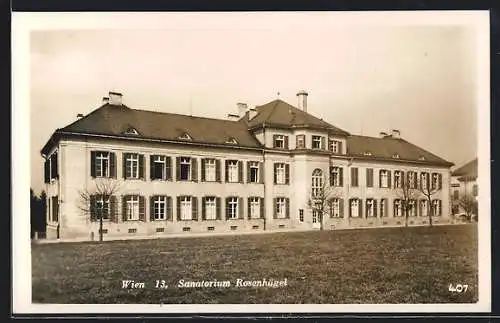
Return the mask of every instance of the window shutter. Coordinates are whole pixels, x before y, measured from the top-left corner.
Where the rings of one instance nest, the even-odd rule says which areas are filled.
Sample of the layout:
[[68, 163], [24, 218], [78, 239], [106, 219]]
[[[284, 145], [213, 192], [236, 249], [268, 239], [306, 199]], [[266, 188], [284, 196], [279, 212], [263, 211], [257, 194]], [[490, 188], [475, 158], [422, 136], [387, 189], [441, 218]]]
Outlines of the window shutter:
[[181, 177], [181, 171], [180, 162], [181, 158], [180, 157], [176, 157], [176, 180], [179, 181], [180, 181]]
[[127, 179], [126, 166], [127, 166], [126, 164], [126, 160], [128, 155], [127, 153], [123, 153], [122, 157], [123, 161], [122, 166], [122, 173], [123, 171], [122, 175], [124, 179]]
[[238, 213], [239, 211], [238, 218], [240, 219], [244, 219], [244, 206], [243, 199], [244, 198], [240, 197], [238, 199]]
[[[93, 195], [91, 195], [90, 198], [90, 220], [93, 222], [97, 220], [96, 211], [96, 197]], [[46, 199], [49, 201], [50, 201], [50, 199]], [[49, 213], [50, 211], [50, 206], [49, 208]]]
[[286, 218], [289, 219], [290, 217], [290, 202], [289, 198], [287, 198], [285, 199], [286, 205]]
[[116, 196], [110, 196], [109, 200], [110, 206], [110, 211], [109, 209], [110, 215], [110, 221], [115, 222], [115, 223], [118, 222], [118, 218], [116, 212], [116, 207], [117, 201]]
[[276, 148], [276, 143], [277, 135], [273, 135], [273, 148]]
[[249, 183], [251, 182], [251, 172], [250, 161], [247, 161], [246, 165], [247, 173], [246, 171], [247, 177], [246, 182]]
[[342, 142], [340, 141], [338, 141], [338, 153], [341, 154], [343, 153]]
[[225, 219], [228, 220], [229, 218], [229, 199], [230, 198], [226, 197], [225, 202]]
[[288, 136], [284, 136], [284, 145], [285, 149], [289, 149], [289, 140]]
[[274, 184], [277, 184], [277, 165], [275, 162], [274, 167]]
[[[96, 153], [95, 151], [91, 151], [91, 177], [95, 178], [96, 176], [96, 164], [95, 166], [96, 160]], [[50, 180], [46, 180], [50, 177], [50, 171], [48, 168], [48, 158], [45, 163], [45, 170], [46, 182], [50, 182]]]
[[138, 171], [139, 173], [139, 177], [140, 179], [144, 179], [145, 177], [144, 157], [144, 156], [145, 155], [140, 154], [139, 157], [139, 167]]
[[165, 179], [167, 180], [171, 180], [172, 178], [172, 158], [169, 156], [168, 155], [165, 159], [166, 163], [165, 170]]
[[442, 201], [440, 200], [438, 200], [439, 206], [439, 211], [438, 215], [441, 216], [442, 214]]
[[192, 181], [196, 182], [198, 181], [197, 176], [198, 171], [197, 162], [197, 158], [191, 158], [191, 172], [192, 170], [191, 179]]
[[145, 200], [144, 196], [139, 196], [139, 218], [141, 221], [145, 221], [146, 220], [145, 207]]
[[216, 197], [216, 219], [219, 220], [221, 219], [221, 199], [220, 197]]
[[387, 171], [388, 184], [388, 188], [389, 188], [393, 187], [391, 185], [391, 171]]
[[247, 200], [247, 218], [250, 219], [251, 219], [251, 197], [248, 197]]
[[277, 198], [273, 198], [273, 218], [276, 219], [277, 217]]
[[225, 160], [225, 182], [229, 182], [228, 177], [229, 177], [228, 174], [228, 160]]
[[53, 169], [52, 173], [53, 178], [59, 178], [58, 167], [58, 152], [54, 153], [52, 157], [53, 157], [53, 164], [52, 162]]
[[358, 205], [359, 217], [362, 218], [363, 216], [363, 206], [362, 199], [359, 199]]
[[217, 182], [221, 182], [221, 168], [220, 170], [221, 164], [219, 159], [217, 159], [216, 162], [216, 180]]
[[339, 183], [342, 188], [343, 185], [343, 167], [339, 167]]
[[340, 198], [339, 201], [339, 217], [342, 218], [344, 217], [344, 200]]
[[259, 181], [260, 183], [264, 183], [264, 164], [263, 162], [259, 162]]
[[405, 187], [405, 175], [404, 171], [400, 171], [401, 185], [401, 187]]
[[373, 213], [374, 217], [375, 217], [379, 216], [376, 214], [378, 213], [377, 210], [377, 200], [375, 199], [373, 199]]
[[442, 174], [438, 174], [438, 189], [441, 190], [442, 188]]
[[149, 200], [150, 206], [150, 221], [154, 221], [155, 220], [154, 203], [155, 196], [151, 196]]
[[330, 166], [329, 179], [329, 185], [332, 186], [333, 186], [333, 166]]
[[321, 149], [323, 149], [324, 151], [325, 147], [325, 137], [321, 137]]
[[367, 168], [366, 171], [366, 177], [367, 187], [373, 187], [373, 169], [371, 168]]
[[357, 179], [355, 175], [356, 175], [356, 172], [357, 168], [351, 168], [351, 187], [353, 187], [357, 186]]
[[289, 164], [285, 164], [285, 183], [288, 184], [290, 183], [290, 166]]
[[176, 199], [177, 218], [178, 221], [182, 220], [181, 219], [181, 198], [179, 195]]
[[238, 182], [243, 183], [244, 179], [243, 178], [243, 163], [242, 161], [238, 161]]
[[156, 156], [154, 155], [150, 155], [150, 179], [153, 180], [156, 178], [155, 173], [154, 160]]
[[167, 204], [166, 209], [166, 217], [167, 221], [172, 221], [172, 197], [168, 196], [166, 199]]
[[349, 203], [348, 207], [349, 211], [348, 214], [349, 212], [349, 217], [352, 217], [352, 203], [353, 199], [349, 199], [348, 202]]
[[192, 196], [191, 198], [192, 214], [192, 220], [197, 221], [198, 221], [198, 201], [197, 197]]
[[[44, 163], [44, 181], [45, 183], [49, 183], [50, 181], [50, 167], [48, 159], [46, 159]], [[94, 177], [95, 177], [95, 167], [92, 167], [91, 170], [91, 176]], [[93, 170], [93, 174], [92, 172]]]
[[201, 181], [204, 182], [206, 181], [206, 174], [205, 176], [206, 168], [205, 170], [206, 166], [206, 159], [204, 158], [202, 159], [201, 160]]
[[265, 209], [264, 198], [260, 198], [260, 218], [265, 218]]
[[[202, 197], [201, 202], [202, 200], [202, 220], [205, 221], [206, 219], [206, 197]], [[203, 159], [202, 161], [202, 166], [203, 164]]]
[[110, 152], [109, 154], [110, 162], [110, 176], [111, 178], [115, 178], [117, 177], [116, 170], [116, 155], [114, 152]]
[[122, 199], [122, 219], [124, 222], [127, 221], [127, 214], [126, 209], [127, 211], [127, 205], [126, 200], [127, 202], [127, 196], [123, 196]]
[[398, 200], [394, 200], [393, 203], [393, 216], [396, 216], [396, 209], [397, 211], [396, 205], [396, 201]]

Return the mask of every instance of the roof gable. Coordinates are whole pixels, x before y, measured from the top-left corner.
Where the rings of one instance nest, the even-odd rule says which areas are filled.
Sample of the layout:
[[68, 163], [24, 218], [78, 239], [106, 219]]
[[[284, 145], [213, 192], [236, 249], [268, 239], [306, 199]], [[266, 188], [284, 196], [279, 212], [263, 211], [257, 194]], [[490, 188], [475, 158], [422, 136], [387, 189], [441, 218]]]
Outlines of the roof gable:
[[452, 176], [457, 176], [476, 177], [477, 179], [478, 169], [478, 160], [477, 158], [473, 159], [473, 160], [458, 168], [452, 172]]

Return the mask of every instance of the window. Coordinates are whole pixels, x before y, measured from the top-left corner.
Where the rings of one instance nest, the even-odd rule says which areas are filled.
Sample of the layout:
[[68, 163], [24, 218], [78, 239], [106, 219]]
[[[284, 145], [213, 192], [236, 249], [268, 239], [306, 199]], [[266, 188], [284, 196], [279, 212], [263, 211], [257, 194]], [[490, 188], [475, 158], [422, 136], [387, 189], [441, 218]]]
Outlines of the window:
[[394, 217], [401, 217], [403, 215], [402, 212], [402, 201], [399, 199], [395, 199], [394, 202]]
[[474, 184], [472, 188], [472, 194], [474, 197], [478, 196], [478, 188], [477, 184]]
[[403, 184], [403, 172], [401, 171], [394, 171], [394, 188], [401, 188]]
[[305, 148], [305, 135], [297, 135], [296, 138], [296, 149], [301, 149]]
[[322, 170], [320, 169], [315, 169], [312, 174], [312, 196], [314, 197], [318, 196], [322, 193], [321, 190], [323, 185], [322, 176]]
[[417, 189], [417, 181], [416, 172], [410, 171], [407, 173], [408, 179], [408, 184], [409, 188]]
[[442, 177], [442, 175], [438, 173], [433, 173], [431, 177], [431, 186], [432, 190], [437, 190], [441, 189], [442, 185], [441, 181]]
[[420, 215], [423, 216], [428, 216], [429, 214], [429, 208], [428, 201], [426, 200], [421, 200], [420, 203]]
[[165, 220], [167, 216], [167, 197], [165, 196], [157, 196], [153, 198], [153, 206], [154, 220]]
[[189, 196], [182, 196], [179, 198], [180, 202], [180, 206], [179, 204], [180, 210], [180, 220], [192, 220], [193, 218], [192, 205], [192, 198]]
[[454, 190], [453, 194], [453, 198], [454, 200], [458, 200], [459, 198], [459, 190]]
[[323, 149], [323, 141], [324, 141], [323, 137], [319, 136], [312, 135], [312, 149]]
[[215, 159], [205, 159], [204, 163], [205, 171], [205, 181], [212, 182], [216, 181], [216, 164], [217, 164]]
[[415, 200], [409, 200], [408, 203], [408, 208], [409, 216], [415, 216], [417, 215], [417, 211], [416, 202]]
[[342, 179], [343, 168], [335, 166], [334, 165], [331, 169], [330, 186], [333, 186], [338, 187], [343, 186], [343, 177]]
[[351, 186], [353, 187], [357, 187], [358, 185], [358, 168], [354, 167], [352, 168], [351, 169]]
[[427, 190], [428, 188], [429, 190], [429, 174], [424, 172], [420, 174], [420, 181], [421, 189]]
[[369, 151], [365, 151], [363, 154], [363, 155], [368, 156], [372, 156], [372, 153]]
[[353, 217], [360, 217], [361, 214], [360, 213], [361, 208], [360, 207], [360, 203], [359, 199], [355, 198], [350, 200], [350, 216]]
[[420, 156], [419, 159], [420, 161], [424, 161], [427, 159], [423, 156]]
[[304, 222], [304, 211], [303, 209], [299, 209], [299, 220], [300, 222]]
[[50, 179], [57, 179], [58, 177], [58, 154], [56, 150], [50, 157]]
[[127, 153], [125, 154], [124, 155], [124, 161], [125, 179], [138, 179], [143, 178], [143, 155], [141, 155], [134, 153]]
[[375, 200], [371, 199], [367, 199], [366, 202], [366, 217], [376, 217], [376, 209]]
[[116, 177], [116, 158], [114, 152], [95, 151], [91, 151], [91, 176], [95, 178], [103, 178]]
[[249, 218], [252, 219], [257, 219], [261, 217], [260, 214], [260, 207], [261, 209], [260, 202], [260, 198], [258, 197], [251, 197], [248, 199], [249, 211]]
[[[59, 216], [59, 203], [58, 196], [54, 196], [50, 199], [52, 199], [52, 221], [54, 222], [58, 222]], [[100, 213], [106, 216], [106, 220], [107, 218], [107, 212], [105, 213]], [[106, 209], [104, 210], [109, 210], [109, 207]], [[104, 220], [104, 217], [103, 218]]]
[[237, 219], [238, 217], [238, 198], [236, 197], [229, 197], [231, 198], [227, 198], [227, 208], [226, 206], [227, 214], [227, 218], [232, 219]]
[[331, 207], [330, 211], [331, 213], [331, 217], [338, 218], [342, 217], [341, 216], [341, 206], [340, 199], [336, 198], [335, 198], [331, 200]]
[[228, 144], [238, 144], [236, 140], [234, 138], [230, 138], [225, 142]]
[[276, 148], [284, 149], [288, 149], [288, 137], [283, 135], [274, 135], [273, 138], [273, 147]]
[[281, 219], [286, 218], [286, 200], [284, 197], [280, 197], [275, 199], [276, 200], [275, 207], [275, 212], [276, 218], [280, 218]]
[[216, 198], [214, 197], [205, 197], [204, 199], [205, 215], [205, 219], [208, 220], [215, 220], [217, 219], [217, 215]]
[[260, 180], [259, 175], [260, 177], [259, 170], [259, 162], [251, 161], [247, 163], [248, 171], [248, 177], [247, 181], [250, 183], [258, 183]]
[[137, 135], [139, 134], [137, 130], [135, 128], [131, 127], [127, 129], [124, 133], [125, 134], [133, 135]]
[[238, 182], [239, 180], [239, 174], [238, 161], [234, 160], [229, 160], [227, 161], [226, 162], [226, 168], [227, 166], [226, 173], [227, 176], [226, 181], [229, 182]]
[[384, 217], [387, 216], [387, 200], [383, 199], [381, 199], [380, 202], [380, 217]]
[[136, 195], [130, 195], [124, 197], [123, 205], [124, 209], [124, 221], [131, 221], [140, 220], [144, 221], [144, 201], [143, 197]]
[[440, 216], [442, 211], [441, 208], [441, 200], [436, 199], [432, 201], [432, 204], [433, 216]]
[[373, 169], [371, 168], [367, 168], [366, 171], [366, 183], [367, 187], [373, 187]]
[[275, 163], [274, 166], [274, 183], [277, 184], [289, 184], [289, 165], [284, 163]]
[[183, 181], [187, 181], [191, 180], [191, 158], [187, 157], [181, 157], [180, 160], [180, 176], [179, 180]]
[[400, 155], [396, 153], [392, 155], [392, 158], [399, 159], [400, 157]]
[[180, 137], [179, 135], [179, 139], [186, 140], [190, 140], [192, 139], [190, 135], [187, 133], [183, 133]]
[[343, 153], [342, 152], [342, 148], [341, 150], [342, 145], [341, 141], [335, 140], [331, 140], [330, 138], [329, 143], [329, 150], [334, 153], [337, 154]]
[[390, 172], [387, 170], [380, 170], [379, 175], [379, 183], [381, 188], [389, 188], [390, 186]]
[[151, 161], [150, 170], [150, 176], [152, 180], [167, 180], [171, 179], [171, 161], [170, 157], [165, 156], [161, 155], [154, 155], [150, 157]]

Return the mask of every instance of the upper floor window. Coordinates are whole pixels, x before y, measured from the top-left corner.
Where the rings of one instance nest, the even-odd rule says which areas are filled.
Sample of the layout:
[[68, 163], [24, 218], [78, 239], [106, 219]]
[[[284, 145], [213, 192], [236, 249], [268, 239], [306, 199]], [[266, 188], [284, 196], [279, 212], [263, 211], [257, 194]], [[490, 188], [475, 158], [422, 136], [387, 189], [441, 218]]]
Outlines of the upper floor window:
[[303, 135], [297, 135], [296, 138], [296, 149], [301, 149], [305, 148], [305, 135], [301, 134]]
[[472, 194], [474, 197], [478, 196], [478, 185], [476, 184], [474, 184], [472, 188]]
[[276, 148], [284, 149], [288, 149], [288, 136], [282, 135], [274, 135], [273, 138], [273, 147]]
[[354, 167], [352, 168], [351, 169], [351, 186], [353, 187], [357, 187], [359, 185], [358, 180], [358, 168]]
[[324, 149], [324, 137], [315, 135], [313, 135], [312, 138], [312, 149]]
[[331, 167], [330, 186], [333, 186], [338, 187], [343, 186], [343, 168], [335, 166]]
[[171, 158], [166, 156], [160, 155], [152, 155], [150, 158], [150, 176], [152, 180], [171, 180]]
[[275, 163], [274, 166], [274, 183], [277, 184], [289, 184], [289, 164], [281, 163]]
[[209, 158], [205, 159], [202, 159], [202, 173], [201, 178], [202, 176], [202, 181], [211, 182], [220, 181], [220, 161], [215, 159]]
[[433, 173], [431, 177], [431, 187], [434, 191], [435, 190], [441, 189], [442, 184], [441, 181], [442, 175], [438, 173]]
[[341, 154], [342, 152], [342, 142], [337, 140], [334, 140], [330, 139], [329, 142], [329, 150], [334, 153], [337, 154]]
[[379, 186], [382, 188], [389, 188], [390, 186], [390, 172], [387, 170], [380, 170], [379, 173]]
[[429, 187], [429, 174], [424, 172], [423, 171], [420, 175], [420, 183], [421, 189], [427, 190]]
[[180, 181], [196, 181], [197, 179], [197, 160], [196, 158], [186, 157], [178, 157], [176, 158], [177, 170], [177, 180]]
[[373, 187], [373, 169], [371, 168], [367, 168], [366, 171], [366, 186], [369, 187]]
[[315, 197], [320, 196], [320, 195], [325, 192], [322, 192], [323, 182], [323, 177], [322, 170], [320, 169], [315, 169], [312, 174], [312, 196]]
[[243, 166], [241, 161], [233, 160], [226, 160], [226, 182], [234, 182], [232, 183], [238, 182], [242, 182]]
[[96, 151], [92, 151], [91, 154], [91, 176], [95, 178], [96, 177], [116, 177], [116, 158], [114, 152]]
[[408, 179], [408, 184], [409, 188], [416, 189], [417, 187], [417, 176], [416, 172], [412, 171], [410, 171], [407, 173]]
[[140, 179], [144, 178], [144, 170], [143, 163], [144, 156], [136, 153], [124, 153], [124, 179]]
[[453, 194], [453, 198], [454, 200], [458, 200], [459, 198], [459, 190], [454, 190]]
[[255, 161], [249, 161], [247, 165], [248, 172], [247, 177], [248, 175], [247, 182], [252, 183], [256, 183], [260, 182], [260, 175], [261, 177], [260, 170], [260, 166], [259, 162]]
[[401, 171], [394, 171], [394, 188], [401, 188], [403, 185], [403, 172]]

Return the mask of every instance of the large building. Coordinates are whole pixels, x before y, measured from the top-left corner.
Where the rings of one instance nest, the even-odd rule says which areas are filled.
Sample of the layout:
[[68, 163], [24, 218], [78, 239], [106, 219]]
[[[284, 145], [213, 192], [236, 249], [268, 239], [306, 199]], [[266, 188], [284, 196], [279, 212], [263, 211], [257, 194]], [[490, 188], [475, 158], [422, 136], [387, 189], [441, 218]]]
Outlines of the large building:
[[[451, 221], [450, 184], [450, 168], [453, 164], [401, 138], [398, 129], [372, 137], [353, 135], [307, 112], [307, 92], [300, 91], [297, 108], [279, 99], [253, 108], [241, 103], [237, 105], [237, 110], [225, 120], [134, 109], [123, 104], [121, 93], [110, 92], [100, 107], [66, 127], [56, 130], [41, 151], [45, 161], [45, 179], [48, 204], [47, 213], [47, 239], [96, 239], [99, 233], [99, 216], [103, 218], [104, 239], [146, 236], [157, 237], [175, 234], [293, 230], [336, 229], [362, 227], [405, 226], [404, 213], [398, 188], [408, 181], [413, 189], [427, 185], [435, 190], [430, 204], [421, 194], [411, 200], [409, 225], [426, 225], [432, 212], [433, 223], [447, 223]], [[328, 207], [325, 214], [315, 209], [312, 200], [328, 191]], [[109, 198], [98, 189], [103, 183], [119, 183]], [[89, 205], [88, 212], [81, 205]]]
[[[478, 159], [476, 158], [465, 164], [459, 167], [452, 172], [451, 184], [452, 192], [452, 200], [453, 214], [458, 215], [464, 215], [465, 213], [464, 209], [460, 205], [459, 200], [464, 196], [471, 196], [477, 203], [478, 193], [478, 186], [477, 182], [478, 172]], [[477, 217], [477, 214], [472, 215]]]

